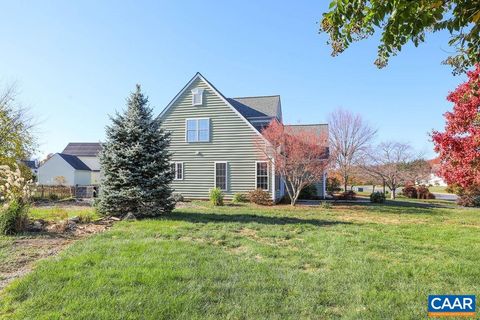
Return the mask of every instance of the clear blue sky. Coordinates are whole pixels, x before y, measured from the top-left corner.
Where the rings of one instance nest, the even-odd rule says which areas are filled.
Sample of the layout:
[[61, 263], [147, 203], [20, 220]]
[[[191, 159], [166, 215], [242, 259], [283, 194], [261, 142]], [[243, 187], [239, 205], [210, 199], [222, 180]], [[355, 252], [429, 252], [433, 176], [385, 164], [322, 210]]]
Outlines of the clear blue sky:
[[378, 140], [397, 140], [411, 143], [418, 151], [434, 156], [428, 134], [433, 128], [442, 129], [444, 125], [442, 114], [452, 107], [444, 98], [465, 78], [452, 76], [450, 68], [439, 63], [453, 50], [447, 46], [448, 34], [428, 35], [426, 43], [417, 48], [408, 45], [385, 69], [378, 70], [374, 65], [377, 43], [374, 39], [355, 44], [346, 52], [335, 58], [331, 58], [326, 35], [318, 33], [318, 22], [328, 6], [327, 0], [297, 2], [259, 1], [80, 1], [5, 1], [0, 4], [0, 40], [0, 83], [16, 81], [21, 91], [20, 100], [30, 107], [39, 120], [38, 133], [41, 145], [39, 155], [61, 151], [68, 142], [99, 141], [104, 139], [104, 127], [109, 123], [108, 115], [124, 108], [125, 99], [136, 83], [141, 84], [157, 114], [198, 70], [228, 97], [281, 94], [285, 123], [317, 123], [326, 121], [328, 114], [339, 106], [360, 114], [379, 130]]

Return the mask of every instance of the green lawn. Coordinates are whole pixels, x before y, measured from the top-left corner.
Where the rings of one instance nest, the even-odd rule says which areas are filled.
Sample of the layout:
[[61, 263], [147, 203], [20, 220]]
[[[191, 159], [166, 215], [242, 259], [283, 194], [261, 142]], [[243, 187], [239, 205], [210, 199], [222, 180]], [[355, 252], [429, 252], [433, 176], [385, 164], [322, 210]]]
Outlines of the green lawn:
[[417, 319], [426, 317], [426, 303], [428, 294], [480, 294], [480, 210], [441, 208], [441, 204], [429, 204], [397, 201], [384, 205], [337, 205], [330, 209], [280, 206], [266, 208], [249, 205], [233, 207], [214, 208], [199, 202], [160, 219], [118, 223], [109, 231], [75, 243], [55, 258], [40, 262], [32, 273], [13, 283], [0, 294], [0, 315], [9, 319], [311, 319], [338, 318], [363, 319]]
[[446, 188], [448, 187], [440, 186], [432, 186], [428, 187], [430, 192], [437, 193], [450, 193], [446, 191]]
[[35, 219], [41, 219], [49, 221], [57, 221], [66, 219], [74, 217], [81, 217], [88, 216], [92, 219], [96, 219], [100, 217], [98, 215], [89, 205], [84, 207], [34, 207], [30, 208], [29, 213], [30, 218]]

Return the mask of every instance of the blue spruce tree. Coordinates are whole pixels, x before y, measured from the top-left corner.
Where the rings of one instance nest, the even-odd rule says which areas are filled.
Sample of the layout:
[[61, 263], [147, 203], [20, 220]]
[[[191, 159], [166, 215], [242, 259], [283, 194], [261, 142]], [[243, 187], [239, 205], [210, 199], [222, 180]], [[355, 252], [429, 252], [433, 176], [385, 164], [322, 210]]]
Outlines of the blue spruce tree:
[[117, 216], [123, 216], [130, 212], [139, 218], [156, 216], [171, 212], [174, 206], [170, 184], [173, 178], [173, 174], [170, 169], [170, 156], [168, 149], [170, 140], [169, 133], [164, 132], [160, 127], [160, 121], [152, 117], [152, 110], [148, 104], [148, 98], [142, 94], [140, 85], [137, 85], [136, 90], [127, 100], [127, 108], [123, 115], [116, 112], [116, 117], [111, 117], [112, 123], [106, 130], [106, 138], [100, 158], [103, 174], [101, 185], [99, 208], [101, 213]]

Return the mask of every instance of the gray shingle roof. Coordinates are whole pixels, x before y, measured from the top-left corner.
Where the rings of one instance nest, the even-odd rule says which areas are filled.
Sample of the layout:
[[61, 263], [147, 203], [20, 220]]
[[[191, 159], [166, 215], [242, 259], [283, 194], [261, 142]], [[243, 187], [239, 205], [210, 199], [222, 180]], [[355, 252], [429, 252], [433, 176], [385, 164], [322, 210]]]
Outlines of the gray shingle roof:
[[292, 132], [305, 131], [311, 131], [311, 130], [320, 135], [321, 134], [328, 134], [328, 124], [296, 124], [292, 125], [285, 125], [286, 130], [291, 130]]
[[30, 160], [22, 160], [22, 163], [26, 166], [31, 169], [38, 169], [38, 166], [36, 161]]
[[300, 124], [296, 125], [285, 125], [286, 130], [288, 131], [295, 132], [308, 131], [312, 131], [317, 134], [320, 135], [324, 135], [326, 140], [326, 144], [328, 145], [328, 124]]
[[93, 157], [98, 156], [99, 152], [101, 151], [102, 147], [101, 143], [96, 142], [98, 143], [69, 143], [62, 152], [62, 154], [65, 154], [77, 156], [89, 156]]
[[275, 95], [273, 96], [242, 97], [234, 98], [229, 98], [227, 99], [234, 108], [238, 111], [246, 118], [263, 117], [267, 117], [271, 118], [275, 117], [281, 121], [282, 119], [282, 115], [280, 99], [280, 95]]
[[61, 157], [75, 169], [78, 170], [86, 170], [91, 171], [91, 170], [85, 163], [80, 160], [77, 156], [68, 154], [59, 153], [57, 154]]

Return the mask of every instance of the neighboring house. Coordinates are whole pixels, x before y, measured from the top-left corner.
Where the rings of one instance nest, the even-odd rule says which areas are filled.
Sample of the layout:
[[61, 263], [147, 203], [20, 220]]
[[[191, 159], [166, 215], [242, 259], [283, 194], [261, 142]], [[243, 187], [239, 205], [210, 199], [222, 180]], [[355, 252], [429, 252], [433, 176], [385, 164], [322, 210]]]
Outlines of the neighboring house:
[[35, 160], [22, 160], [21, 162], [30, 169], [33, 175], [36, 176], [38, 175], [38, 162]]
[[431, 173], [429, 178], [426, 182], [427, 185], [438, 186], [447, 186], [447, 184], [438, 174], [440, 167], [440, 158], [437, 157], [437, 158], [430, 160], [427, 161], [429, 164], [431, 168]]
[[100, 163], [99, 154], [102, 149], [102, 144], [98, 142], [96, 143], [69, 143], [61, 153], [66, 154], [73, 155], [77, 157], [90, 168], [91, 172], [91, 180], [90, 184], [94, 184], [95, 185], [100, 183]]
[[100, 170], [99, 153], [101, 150], [101, 143], [69, 143], [62, 153], [57, 153], [41, 164], [38, 170], [38, 183], [42, 185], [54, 185], [58, 184], [58, 177], [65, 177], [65, 185], [95, 185], [100, 183]]
[[[175, 178], [172, 184], [175, 193], [179, 193], [187, 198], [208, 199], [210, 189], [217, 187], [224, 191], [226, 198], [231, 198], [236, 193], [243, 193], [260, 188], [270, 193], [273, 201], [279, 200], [285, 193], [284, 184], [275, 171], [275, 164], [270, 162], [259, 149], [259, 145], [267, 143], [260, 132], [273, 120], [282, 121], [282, 110], [279, 95], [270, 96], [226, 98], [198, 72], [174, 98], [159, 116], [163, 129], [171, 133], [170, 150], [172, 154], [172, 168], [175, 172]], [[309, 128], [323, 134], [328, 134], [327, 125], [309, 125]], [[325, 193], [325, 183], [321, 180], [317, 185], [318, 196], [322, 197]], [[292, 126], [293, 130], [298, 126]]]

